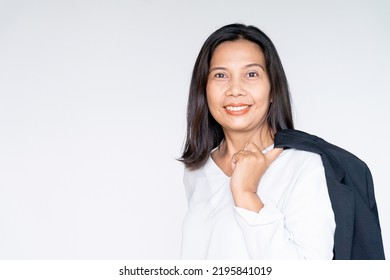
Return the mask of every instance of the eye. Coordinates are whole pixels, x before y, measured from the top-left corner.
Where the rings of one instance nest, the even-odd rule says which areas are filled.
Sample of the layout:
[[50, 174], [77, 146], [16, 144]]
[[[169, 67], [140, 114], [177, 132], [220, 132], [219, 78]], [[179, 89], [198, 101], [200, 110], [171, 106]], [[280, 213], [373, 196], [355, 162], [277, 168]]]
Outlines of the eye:
[[246, 76], [250, 78], [254, 78], [259, 76], [259, 74], [255, 71], [251, 71], [247, 73]]
[[217, 73], [215, 73], [214, 76], [216, 78], [222, 79], [223, 78], [227, 78], [227, 75], [225, 73], [219, 72]]

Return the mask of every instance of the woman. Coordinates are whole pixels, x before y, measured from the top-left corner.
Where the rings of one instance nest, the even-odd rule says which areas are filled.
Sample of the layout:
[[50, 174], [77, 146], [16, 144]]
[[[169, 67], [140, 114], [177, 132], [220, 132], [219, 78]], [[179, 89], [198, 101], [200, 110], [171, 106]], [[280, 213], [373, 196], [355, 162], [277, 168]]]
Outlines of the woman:
[[316, 154], [292, 149], [285, 150], [273, 148], [274, 135], [282, 129], [293, 128], [289, 90], [286, 77], [276, 49], [268, 37], [256, 27], [239, 24], [231, 24], [223, 27], [211, 34], [202, 47], [195, 64], [190, 89], [187, 118], [187, 137], [181, 161], [185, 164], [184, 184], [189, 205], [184, 221], [181, 257], [185, 259], [332, 259], [335, 222], [327, 188], [324, 170], [320, 156]]

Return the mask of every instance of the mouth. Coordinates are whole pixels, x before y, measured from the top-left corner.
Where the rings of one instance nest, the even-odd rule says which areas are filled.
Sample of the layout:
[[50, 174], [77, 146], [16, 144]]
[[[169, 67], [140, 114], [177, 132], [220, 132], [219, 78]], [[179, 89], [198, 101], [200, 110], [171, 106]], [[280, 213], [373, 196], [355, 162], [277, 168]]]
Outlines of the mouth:
[[225, 106], [224, 105], [225, 110], [230, 114], [237, 115], [245, 113], [249, 110], [250, 106], [251, 105], [245, 104], [229, 104]]
[[225, 109], [229, 111], [234, 112], [242, 111], [249, 108], [249, 105], [246, 105], [242, 106], [225, 106]]

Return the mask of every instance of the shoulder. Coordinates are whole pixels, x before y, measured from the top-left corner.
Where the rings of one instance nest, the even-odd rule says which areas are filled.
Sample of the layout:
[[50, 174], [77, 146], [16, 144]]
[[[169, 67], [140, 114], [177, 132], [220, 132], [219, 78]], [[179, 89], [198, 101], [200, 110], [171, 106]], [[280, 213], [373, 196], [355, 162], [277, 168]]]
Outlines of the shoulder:
[[305, 191], [308, 189], [313, 189], [313, 184], [315, 188], [322, 188], [326, 185], [325, 180], [325, 170], [321, 156], [315, 153], [291, 148], [283, 151], [281, 155], [270, 165], [268, 177], [274, 177], [270, 180], [275, 184], [285, 184], [287, 189], [295, 190], [296, 193], [299, 190]]
[[281, 155], [272, 163], [266, 173], [268, 177], [274, 177], [270, 180], [276, 184], [278, 182], [288, 182], [287, 189], [299, 182], [310, 180], [314, 178], [319, 178], [322, 180], [325, 176], [325, 172], [323, 163], [320, 155], [310, 152], [291, 148], [283, 151]]
[[184, 168], [183, 182], [186, 187], [188, 186], [188, 187], [192, 186], [197, 179], [198, 178], [205, 176], [204, 172], [203, 171], [203, 167], [196, 169], [193, 170], [188, 168]]
[[320, 167], [322, 168], [323, 167], [322, 160], [320, 155], [316, 153], [302, 150], [300, 150], [293, 148], [288, 148], [290, 149], [285, 149], [278, 159], [277, 159], [279, 164], [286, 165], [287, 168], [287, 166], [294, 167], [294, 166], [298, 169], [306, 168], [307, 169], [315, 169]]
[[194, 169], [184, 168], [183, 181], [184, 186], [186, 195], [189, 201], [196, 187], [199, 183], [199, 181], [202, 181], [207, 180], [205, 171], [204, 170], [205, 166], [209, 160], [208, 160], [205, 165], [197, 169]]

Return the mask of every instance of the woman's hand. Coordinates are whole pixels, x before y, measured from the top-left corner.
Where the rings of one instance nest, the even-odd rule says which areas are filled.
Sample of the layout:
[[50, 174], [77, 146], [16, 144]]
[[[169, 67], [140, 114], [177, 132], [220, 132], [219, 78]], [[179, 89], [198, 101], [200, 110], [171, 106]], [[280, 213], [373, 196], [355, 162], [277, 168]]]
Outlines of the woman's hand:
[[245, 148], [232, 156], [232, 165], [233, 173], [232, 173], [230, 186], [236, 206], [253, 211], [258, 212], [262, 209], [264, 205], [257, 194], [257, 191], [260, 180], [263, 175], [272, 162], [280, 155], [283, 149], [279, 148], [276, 148], [264, 154], [262, 152], [255, 143], [249, 143], [244, 147]]

